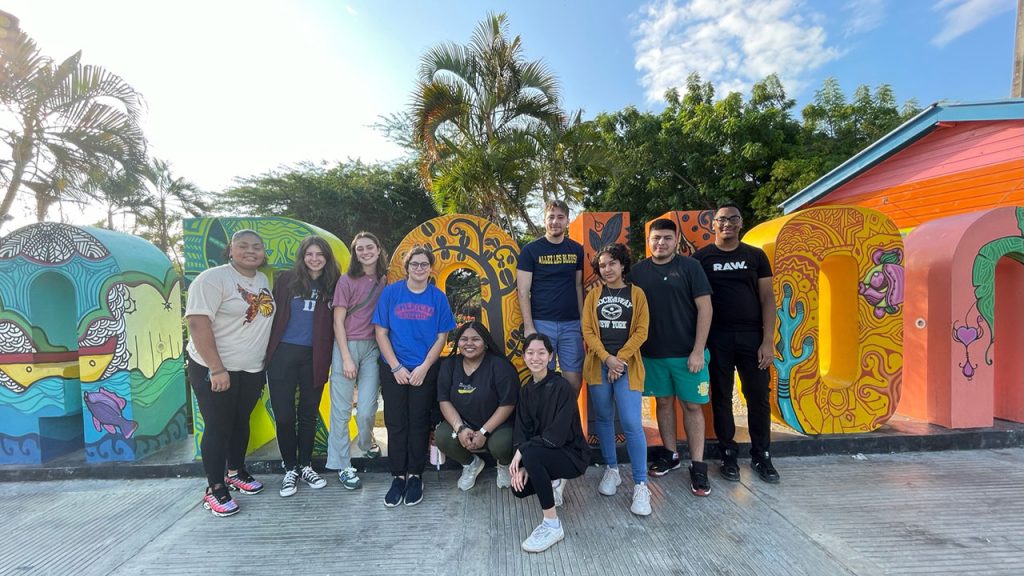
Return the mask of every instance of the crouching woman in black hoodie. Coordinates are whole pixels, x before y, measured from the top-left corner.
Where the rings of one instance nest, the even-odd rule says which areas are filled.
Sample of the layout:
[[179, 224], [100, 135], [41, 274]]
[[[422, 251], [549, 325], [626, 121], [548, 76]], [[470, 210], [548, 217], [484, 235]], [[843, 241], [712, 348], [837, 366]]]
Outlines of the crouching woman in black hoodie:
[[531, 373], [531, 381], [520, 391], [513, 436], [514, 456], [509, 467], [513, 492], [520, 499], [536, 493], [543, 510], [543, 521], [522, 544], [523, 551], [540, 553], [563, 539], [564, 531], [557, 516], [556, 507], [562, 505], [562, 495], [566, 480], [582, 476], [589, 462], [589, 448], [583, 435], [577, 403], [576, 392], [560, 373], [547, 370], [554, 349], [549, 338], [537, 332], [527, 337], [524, 344], [524, 360]]

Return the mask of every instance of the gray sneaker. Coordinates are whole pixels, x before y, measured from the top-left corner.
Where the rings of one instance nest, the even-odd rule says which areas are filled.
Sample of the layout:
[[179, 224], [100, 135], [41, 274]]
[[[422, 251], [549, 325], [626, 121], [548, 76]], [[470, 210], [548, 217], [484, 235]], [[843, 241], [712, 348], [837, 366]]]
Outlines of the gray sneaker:
[[496, 484], [499, 489], [504, 488], [509, 488], [511, 485], [511, 476], [508, 465], [503, 465], [499, 463], [497, 466], [497, 477]]
[[650, 501], [651, 495], [650, 491], [646, 483], [637, 483], [634, 488], [632, 503], [630, 509], [633, 514], [640, 516], [649, 516], [652, 512]]
[[299, 471], [296, 469], [291, 469], [286, 472], [283, 478], [282, 486], [279, 492], [281, 497], [288, 497], [294, 495], [297, 491], [297, 481], [299, 477]]
[[542, 552], [560, 541], [564, 539], [564, 531], [562, 527], [556, 528], [551, 528], [542, 522], [521, 545], [522, 549], [527, 552], [536, 553]]
[[483, 460], [477, 456], [474, 456], [470, 464], [463, 466], [463, 471], [458, 483], [459, 490], [467, 491], [473, 488], [477, 477], [483, 469], [485, 464]]
[[559, 479], [552, 482], [552, 487], [554, 495], [554, 502], [556, 507], [561, 507], [564, 503], [564, 499], [563, 495], [567, 480], [563, 479]]
[[357, 476], [355, 467], [350, 467], [340, 470], [338, 474], [340, 483], [347, 489], [354, 490], [361, 488], [361, 479]]
[[598, 490], [600, 494], [607, 496], [612, 496], [616, 494], [617, 488], [622, 482], [618, 468], [607, 467], [605, 472], [599, 484]]

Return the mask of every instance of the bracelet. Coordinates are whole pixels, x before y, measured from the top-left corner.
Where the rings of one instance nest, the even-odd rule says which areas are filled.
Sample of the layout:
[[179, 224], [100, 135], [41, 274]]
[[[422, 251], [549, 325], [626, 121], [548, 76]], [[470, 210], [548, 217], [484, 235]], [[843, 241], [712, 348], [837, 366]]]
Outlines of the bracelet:
[[229, 371], [225, 368], [223, 368], [219, 370], [210, 370], [209, 372], [209, 376], [212, 377]]
[[404, 368], [404, 366], [400, 364], [396, 367], [391, 369], [391, 373], [394, 374], [398, 372]]

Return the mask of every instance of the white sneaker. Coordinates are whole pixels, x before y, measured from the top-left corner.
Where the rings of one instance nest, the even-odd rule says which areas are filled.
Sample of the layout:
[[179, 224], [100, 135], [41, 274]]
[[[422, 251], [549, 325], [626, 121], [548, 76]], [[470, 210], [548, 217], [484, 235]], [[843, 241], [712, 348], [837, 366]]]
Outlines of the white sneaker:
[[553, 488], [555, 506], [559, 507], [563, 506], [564, 502], [563, 493], [568, 480], [563, 479], [559, 479], [552, 482], [552, 490]]
[[281, 488], [279, 492], [280, 496], [287, 497], [294, 495], [297, 491], [297, 481], [300, 473], [295, 469], [291, 469], [286, 472], [283, 479]]
[[499, 489], [504, 488], [509, 488], [511, 485], [511, 476], [508, 465], [502, 465], [499, 463], [497, 467], [497, 477], [496, 484]]
[[637, 483], [634, 488], [632, 503], [630, 509], [633, 514], [640, 516], [649, 516], [652, 512], [650, 501], [651, 495], [650, 491], [646, 483]]
[[612, 496], [616, 494], [617, 488], [622, 482], [618, 468], [607, 467], [605, 472], [599, 484], [598, 490], [600, 494], [607, 496]]
[[522, 549], [527, 552], [538, 553], [543, 551], [549, 548], [558, 542], [564, 539], [564, 531], [562, 527], [556, 528], [551, 528], [542, 522], [521, 545]]
[[485, 464], [483, 460], [477, 456], [474, 456], [470, 464], [463, 466], [463, 471], [458, 483], [459, 490], [467, 491], [473, 488], [477, 477], [483, 469]]
[[301, 470], [301, 479], [308, 484], [311, 488], [318, 489], [323, 488], [327, 483], [326, 479], [323, 478], [309, 466], [304, 466]]

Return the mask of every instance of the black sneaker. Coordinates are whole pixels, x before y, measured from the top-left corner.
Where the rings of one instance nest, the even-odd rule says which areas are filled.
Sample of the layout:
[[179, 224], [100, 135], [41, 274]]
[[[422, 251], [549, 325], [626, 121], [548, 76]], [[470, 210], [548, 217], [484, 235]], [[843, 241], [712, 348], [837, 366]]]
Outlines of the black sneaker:
[[421, 502], [423, 497], [423, 488], [421, 476], [416, 476], [410, 475], [407, 479], [405, 493], [405, 505], [409, 506], [413, 506]]
[[406, 480], [399, 477], [394, 477], [392, 484], [385, 497], [385, 506], [390, 507], [396, 507], [402, 503], [406, 489]]
[[740, 476], [736, 451], [731, 449], [726, 449], [722, 451], [722, 463], [720, 469], [720, 474], [723, 479], [730, 481], [736, 482], [740, 481]]
[[708, 468], [706, 462], [692, 462], [690, 467], [691, 491], [695, 496], [705, 497], [711, 493], [711, 487], [709, 481], [707, 472]]
[[649, 469], [649, 472], [652, 476], [659, 477], [666, 475], [670, 471], [678, 469], [681, 465], [681, 458], [667, 454], [660, 457], [652, 463]]
[[751, 467], [758, 475], [762, 480], [768, 483], [775, 484], [780, 483], [780, 477], [772, 463], [768, 452], [764, 452], [762, 455], [752, 458]]

